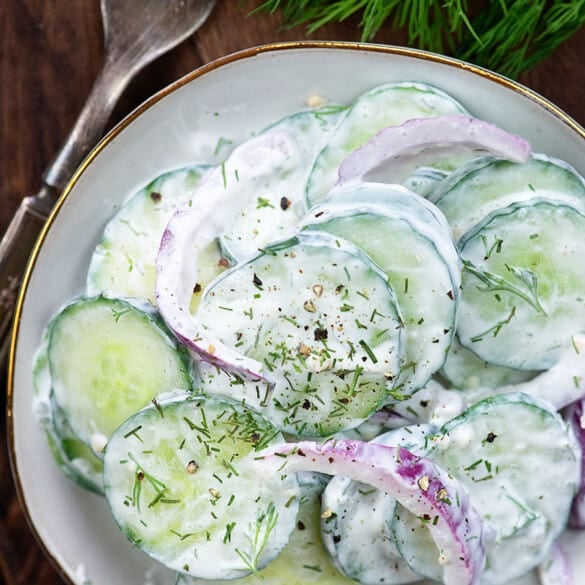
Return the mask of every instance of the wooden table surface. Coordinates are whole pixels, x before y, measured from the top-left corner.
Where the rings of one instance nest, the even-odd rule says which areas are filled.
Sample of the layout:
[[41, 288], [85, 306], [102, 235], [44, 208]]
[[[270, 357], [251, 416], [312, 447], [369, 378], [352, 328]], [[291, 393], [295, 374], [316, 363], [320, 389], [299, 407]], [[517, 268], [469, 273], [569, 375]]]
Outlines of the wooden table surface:
[[[0, 233], [4, 232], [22, 197], [37, 191], [42, 170], [48, 164], [71, 126], [87, 95], [102, 60], [102, 35], [98, 0], [0, 0]], [[329, 26], [308, 37], [303, 29], [280, 31], [278, 15], [246, 15], [254, 1], [244, 7], [237, 0], [218, 0], [218, 5], [204, 27], [174, 51], [160, 59], [137, 78], [122, 98], [112, 117], [114, 123], [153, 93], [188, 72], [209, 61], [238, 50], [269, 42], [305, 39], [318, 40], [360, 40], [356, 20]], [[5, 436], [3, 417], [0, 425], [0, 582], [7, 585], [62, 584], [57, 570], [47, 561], [31, 533], [18, 502], [10, 476]], [[554, 102], [581, 124], [585, 126], [585, 28], [556, 51], [553, 57], [522, 77], [520, 81]], [[405, 44], [406, 38], [402, 31], [385, 30], [374, 41], [392, 44]], [[4, 409], [4, 390], [0, 404]]]

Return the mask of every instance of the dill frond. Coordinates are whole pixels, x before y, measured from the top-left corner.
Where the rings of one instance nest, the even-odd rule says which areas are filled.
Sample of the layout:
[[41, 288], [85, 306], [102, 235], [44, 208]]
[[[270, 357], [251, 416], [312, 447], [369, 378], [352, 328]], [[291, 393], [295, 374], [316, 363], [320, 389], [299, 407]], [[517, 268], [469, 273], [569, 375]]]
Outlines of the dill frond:
[[266, 0], [252, 11], [281, 12], [284, 27], [306, 26], [309, 35], [328, 23], [339, 22], [361, 15], [359, 23], [362, 41], [372, 41], [383, 26], [406, 30], [409, 44], [418, 48], [448, 54], [515, 78], [549, 56], [560, 45], [585, 25], [585, 0], [488, 0], [479, 11], [476, 3], [471, 11], [468, 0]]

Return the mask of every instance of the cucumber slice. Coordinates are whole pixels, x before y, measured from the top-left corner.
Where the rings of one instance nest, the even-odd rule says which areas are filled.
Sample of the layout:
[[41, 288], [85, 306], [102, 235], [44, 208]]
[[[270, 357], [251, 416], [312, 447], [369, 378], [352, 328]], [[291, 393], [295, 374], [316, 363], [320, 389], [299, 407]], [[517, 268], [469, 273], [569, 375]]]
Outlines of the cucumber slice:
[[461, 344], [478, 355], [482, 360], [508, 367], [531, 370], [547, 369], [556, 363], [565, 348], [570, 346], [572, 334], [585, 329], [585, 273], [581, 268], [581, 260], [585, 254], [585, 215], [573, 207], [542, 200], [512, 205], [489, 216], [460, 241], [460, 252], [464, 265], [458, 336]]
[[390, 285], [396, 294], [405, 330], [405, 347], [400, 376], [393, 387], [406, 397], [426, 384], [430, 378], [443, 364], [455, 331], [458, 292], [460, 284], [460, 264], [446, 221], [437, 216], [441, 214], [421, 197], [401, 187], [374, 183], [363, 183], [333, 192], [331, 199], [314, 208], [303, 224], [304, 229], [325, 231], [352, 242], [360, 248], [386, 273]]
[[504, 386], [525, 382], [535, 378], [539, 372], [535, 370], [520, 370], [492, 364], [482, 360], [472, 351], [461, 346], [456, 337], [455, 337], [447, 355], [446, 360], [440, 372], [441, 376], [447, 380], [451, 388], [462, 390], [475, 390], [479, 388], [494, 389]]
[[[447, 389], [438, 381], [439, 377], [433, 379], [423, 388], [410, 398], [392, 406], [390, 413], [395, 417], [389, 419], [386, 424], [403, 425], [409, 422], [429, 422], [438, 426], [444, 424], [474, 404], [491, 396], [516, 392], [524, 393], [547, 404], [557, 412], [585, 396], [585, 333], [572, 335], [570, 347], [565, 349], [554, 366], [542, 372], [515, 370], [490, 365], [481, 375], [482, 384], [476, 384], [478, 379], [477, 371], [470, 373], [470, 377], [464, 380], [476, 380], [473, 387], [461, 389]], [[525, 374], [530, 379], [494, 386], [489, 383], [498, 380], [510, 379], [511, 374]], [[464, 349], [466, 357], [474, 357], [469, 351]], [[477, 364], [483, 363], [475, 357]], [[376, 417], [384, 414], [380, 411]]]
[[192, 385], [189, 358], [170, 336], [164, 326], [155, 315], [141, 310], [125, 301], [97, 297], [80, 299], [65, 307], [52, 321], [49, 327], [48, 358], [54, 398], [66, 417], [74, 433], [99, 456], [108, 438], [120, 423], [137, 410], [147, 404], [160, 392], [176, 389], [190, 389]]
[[[468, 490], [473, 504], [483, 518], [491, 535], [486, 544], [487, 559], [481, 582], [487, 585], [499, 585], [522, 575], [537, 566], [566, 525], [570, 508], [580, 477], [580, 457], [578, 447], [564, 420], [546, 404], [518, 392], [484, 399], [448, 423], [429, 441], [430, 449], [425, 455], [462, 482]], [[437, 549], [433, 547], [426, 524], [398, 507], [392, 525], [399, 550], [414, 571], [434, 580], [441, 572]]]
[[[313, 585], [350, 585], [355, 582], [346, 577], [333, 566], [322, 544], [320, 532], [321, 494], [328, 481], [321, 474], [299, 473], [298, 478], [301, 494], [296, 526], [287, 545], [277, 558], [256, 574], [238, 580], [237, 585], [293, 585], [305, 585], [309, 582]], [[176, 585], [234, 585], [234, 581], [209, 581], [178, 574]]]
[[306, 189], [308, 208], [323, 200], [336, 182], [338, 168], [345, 156], [365, 143], [384, 127], [392, 125], [398, 125], [409, 119], [454, 114], [465, 114], [466, 110], [453, 98], [440, 90], [425, 84], [408, 82], [386, 84], [375, 88], [363, 94], [356, 99], [335, 131], [326, 147], [320, 153], [310, 174]]
[[203, 394], [223, 396], [260, 412], [267, 408], [272, 392], [272, 387], [270, 383], [262, 379], [257, 380], [243, 377], [238, 374], [201, 359], [198, 363], [198, 371], [197, 390]]
[[287, 443], [267, 448], [261, 456], [269, 463], [287, 458], [282, 464], [290, 471], [313, 471], [349, 477], [354, 480], [377, 488], [389, 494], [417, 517], [429, 518], [428, 528], [439, 551], [442, 564], [441, 581], [446, 585], [472, 585], [478, 583], [485, 563], [485, 529], [483, 521], [470, 501], [468, 493], [464, 486], [450, 474], [427, 458], [421, 457], [403, 448], [349, 440], [335, 439], [323, 442], [302, 441], [295, 443]]
[[33, 370], [34, 400], [34, 410], [36, 417], [44, 431], [48, 446], [55, 463], [67, 477], [80, 487], [103, 496], [103, 481], [102, 477], [103, 465], [102, 460], [95, 456], [91, 449], [75, 435], [66, 417], [55, 401], [52, 395], [48, 356], [48, 332], [45, 331], [41, 344], [35, 356]]
[[291, 134], [305, 153], [312, 158], [316, 157], [325, 145], [328, 140], [330, 133], [334, 131], [349, 110], [348, 106], [330, 104], [307, 110], [301, 111], [285, 117], [267, 127], [264, 131], [279, 130], [285, 130]]
[[350, 243], [323, 234], [300, 234], [294, 239], [272, 246], [248, 263], [224, 273], [206, 291], [196, 315], [197, 321], [222, 343], [265, 365], [268, 379], [275, 385], [262, 412], [280, 428], [296, 435], [309, 436], [324, 436], [358, 425], [382, 405], [387, 398], [387, 382], [397, 376], [401, 354], [402, 328], [395, 297], [384, 274], [358, 249]]
[[106, 496], [115, 520], [130, 542], [171, 569], [206, 579], [233, 579], [257, 572], [276, 557], [286, 544], [295, 526], [300, 494], [295, 474], [288, 474], [275, 468], [268, 473], [257, 473], [256, 451], [283, 439], [273, 426], [261, 416], [234, 403], [216, 398], [190, 397], [184, 393], [164, 397], [133, 415], [116, 430], [107, 444], [104, 461], [104, 480]]
[[97, 457], [92, 449], [81, 440], [76, 435], [66, 415], [53, 398], [51, 401], [52, 407], [53, 426], [52, 431], [46, 431], [52, 453], [66, 475], [82, 488], [100, 495], [104, 494], [103, 479], [103, 462], [101, 458]]
[[[144, 299], [154, 303], [155, 262], [164, 229], [174, 211], [189, 200], [209, 168], [199, 165], [166, 173], [158, 177], [146, 186], [135, 193], [110, 220], [106, 226], [101, 240], [93, 253], [88, 271], [86, 288], [88, 296], [96, 296], [102, 294], [113, 297], [131, 297]], [[214, 276], [220, 255], [215, 245], [209, 249], [211, 273], [207, 277], [199, 276], [205, 283]]]
[[254, 196], [238, 194], [238, 200], [249, 202], [243, 208], [241, 212], [220, 239], [220, 243], [223, 255], [235, 263], [244, 261], [257, 255], [258, 251], [270, 242], [286, 239], [294, 235], [296, 229], [296, 225], [306, 212], [304, 189], [308, 176], [317, 155], [325, 145], [331, 133], [347, 110], [347, 107], [330, 106], [322, 108], [296, 113], [270, 126], [266, 131], [285, 131], [298, 146], [298, 153], [293, 167], [276, 168], [268, 180], [260, 185], [253, 184], [249, 187], [254, 191]]
[[464, 165], [456, 171], [433, 192], [432, 199], [445, 215], [452, 228], [454, 237], [457, 241], [469, 230], [496, 209], [501, 209], [512, 203], [544, 198], [567, 202], [581, 210], [585, 210], [585, 182], [573, 168], [563, 161], [540, 154], [534, 154], [528, 162], [520, 164], [494, 158], [481, 158]]
[[[419, 576], [412, 572], [403, 560], [392, 539], [389, 529], [389, 521], [392, 519], [397, 502], [393, 497], [373, 487], [340, 475], [332, 477], [323, 494], [321, 529], [324, 543], [335, 564], [345, 575], [363, 585], [396, 584], [408, 583], [420, 580]], [[386, 433], [371, 441], [382, 445], [399, 446], [416, 453], [421, 451], [425, 444], [424, 437], [431, 433], [431, 427], [422, 425], [413, 427], [406, 427]]]
[[420, 167], [403, 182], [404, 187], [412, 191], [425, 198], [430, 198], [431, 194], [435, 191], [445, 178], [450, 175], [448, 171], [425, 167]]

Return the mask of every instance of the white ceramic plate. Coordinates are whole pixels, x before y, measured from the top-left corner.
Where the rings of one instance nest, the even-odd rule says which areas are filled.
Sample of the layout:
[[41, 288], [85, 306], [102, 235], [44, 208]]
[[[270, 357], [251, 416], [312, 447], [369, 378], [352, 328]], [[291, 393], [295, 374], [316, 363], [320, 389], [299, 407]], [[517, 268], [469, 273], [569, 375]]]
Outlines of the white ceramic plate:
[[[317, 93], [336, 103], [347, 103], [364, 90], [392, 80], [410, 80], [431, 83], [456, 97], [476, 116], [495, 123], [530, 140], [536, 149], [566, 160], [585, 175], [585, 130], [544, 99], [528, 90], [488, 72], [445, 58], [408, 49], [335, 43], [291, 44], [258, 48], [236, 54], [201, 68], [149, 100], [109, 135], [82, 165], [50, 220], [27, 275], [18, 309], [18, 323], [12, 354], [9, 381], [9, 414], [10, 446], [17, 484], [28, 516], [44, 548], [71, 583], [101, 585], [173, 584], [173, 575], [159, 568], [139, 551], [133, 550], [117, 529], [103, 500], [72, 485], [54, 465], [42, 432], [33, 418], [31, 362], [46, 322], [66, 300], [83, 292], [88, 262], [106, 222], [127, 195], [161, 172], [193, 162], [214, 162], [213, 151], [220, 137], [238, 142], [281, 117], [306, 107], [306, 98]], [[585, 585], [585, 556], [576, 554], [585, 542], [569, 544], [577, 585]]]

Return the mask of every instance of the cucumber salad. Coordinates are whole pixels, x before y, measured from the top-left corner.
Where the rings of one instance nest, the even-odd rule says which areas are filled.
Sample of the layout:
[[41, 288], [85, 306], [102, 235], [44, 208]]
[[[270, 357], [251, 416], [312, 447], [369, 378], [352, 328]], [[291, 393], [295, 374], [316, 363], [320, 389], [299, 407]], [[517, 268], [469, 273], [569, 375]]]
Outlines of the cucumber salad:
[[333, 104], [313, 95], [308, 105], [237, 145], [224, 138], [217, 144], [223, 163], [168, 170], [128, 196], [107, 225], [88, 266], [86, 295], [67, 302], [47, 325], [34, 361], [35, 411], [57, 465], [76, 484], [105, 498], [114, 520], [130, 543], [176, 574], [176, 585], [247, 584], [398, 585], [428, 580], [449, 585], [501, 585], [532, 573], [545, 585], [574, 584], [560, 536], [585, 527], [585, 270], [585, 181], [568, 163], [534, 151], [526, 140], [478, 118], [444, 91], [424, 84], [405, 81], [377, 86], [348, 104]]

